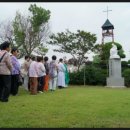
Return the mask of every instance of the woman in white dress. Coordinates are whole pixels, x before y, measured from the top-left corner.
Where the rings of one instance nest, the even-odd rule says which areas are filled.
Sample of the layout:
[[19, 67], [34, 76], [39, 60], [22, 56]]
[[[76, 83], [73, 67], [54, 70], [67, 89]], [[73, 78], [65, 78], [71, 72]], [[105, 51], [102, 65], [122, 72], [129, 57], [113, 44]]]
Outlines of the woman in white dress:
[[65, 69], [66, 71], [64, 64], [63, 63], [63, 59], [61, 58], [59, 59], [58, 70], [58, 85], [57, 83], [59, 89], [60, 88], [64, 88], [65, 86]]
[[56, 60], [57, 58], [54, 54], [52, 57], [52, 60], [49, 64], [49, 90], [54, 91], [56, 90], [57, 82], [57, 65]]

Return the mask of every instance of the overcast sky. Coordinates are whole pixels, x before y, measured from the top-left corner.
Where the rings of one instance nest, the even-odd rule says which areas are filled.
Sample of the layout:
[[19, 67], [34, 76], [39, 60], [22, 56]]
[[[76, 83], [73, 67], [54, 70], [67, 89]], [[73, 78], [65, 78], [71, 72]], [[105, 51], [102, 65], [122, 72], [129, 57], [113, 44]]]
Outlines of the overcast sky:
[[[97, 43], [101, 43], [102, 35], [102, 31], [101, 26], [103, 25], [107, 18], [107, 14], [103, 12], [103, 11], [107, 9], [107, 5], [109, 10], [113, 10], [108, 13], [108, 18], [110, 21], [114, 26], [114, 36], [115, 42], [116, 42], [120, 43], [125, 51], [126, 57], [125, 61], [130, 59], [130, 2], [123, 3], [123, 2], [115, 2], [110, 3], [106, 2], [91, 2], [93, 3], [87, 2], [68, 2], [62, 3], [64, 2], [35, 2], [35, 4], [51, 11], [51, 16], [50, 20], [51, 26], [51, 31], [54, 33], [65, 31], [65, 29], [69, 29], [70, 31], [75, 32], [79, 29], [82, 30], [96, 34], [97, 38]], [[14, 18], [15, 16], [16, 11], [18, 10], [23, 14], [27, 14], [28, 12], [28, 8], [30, 4], [34, 4], [34, 2], [20, 2], [16, 3], [14, 2], [10, 2], [2, 3], [1, 1], [0, 6], [0, 21], [10, 20]], [[57, 58], [61, 58], [65, 55], [69, 58], [72, 56], [65, 54], [62, 54], [54, 53], [50, 48], [47, 54], [50, 58], [53, 54], [55, 54], [59, 57]]]

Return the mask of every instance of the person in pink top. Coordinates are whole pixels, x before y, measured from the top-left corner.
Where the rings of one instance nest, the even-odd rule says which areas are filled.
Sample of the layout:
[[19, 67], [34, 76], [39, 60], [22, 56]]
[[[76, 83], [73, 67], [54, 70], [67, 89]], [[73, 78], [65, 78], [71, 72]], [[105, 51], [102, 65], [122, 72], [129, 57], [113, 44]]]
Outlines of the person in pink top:
[[32, 61], [29, 68], [29, 78], [30, 90], [30, 94], [35, 95], [37, 94], [38, 80], [38, 69], [36, 59], [35, 57], [30, 58], [32, 59]]
[[5, 42], [1, 44], [0, 49], [1, 47], [0, 56], [0, 101], [4, 102], [8, 102], [10, 93], [11, 85], [11, 75], [12, 67], [11, 58], [9, 53], [10, 49], [10, 44], [9, 42]]
[[24, 62], [22, 66], [23, 70], [24, 84], [23, 85], [26, 91], [27, 90], [28, 92], [29, 86], [29, 78], [28, 74], [30, 63], [31, 63], [30, 56], [26, 55], [25, 58]]

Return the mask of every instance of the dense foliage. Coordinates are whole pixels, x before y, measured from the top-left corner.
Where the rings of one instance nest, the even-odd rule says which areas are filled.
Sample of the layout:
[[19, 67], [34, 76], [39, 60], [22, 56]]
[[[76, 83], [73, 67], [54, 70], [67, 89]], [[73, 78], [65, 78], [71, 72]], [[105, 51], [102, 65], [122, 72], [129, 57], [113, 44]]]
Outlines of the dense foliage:
[[[99, 64], [89, 64], [91, 65], [87, 65], [82, 69], [78, 72], [76, 72], [70, 73], [70, 84], [75, 85], [101, 85], [105, 86], [106, 84], [106, 80], [108, 76], [109, 78], [109, 74], [107, 66]], [[129, 67], [127, 62], [125, 61], [120, 62], [123, 64], [121, 64], [122, 68], [122, 77], [124, 77], [125, 82], [125, 86], [128, 87], [130, 87], [130, 67]]]
[[92, 33], [81, 30], [77, 30], [77, 31], [78, 32], [74, 33], [68, 30], [64, 31], [66, 32], [61, 32], [56, 34], [52, 34], [50, 37], [50, 41], [48, 41], [48, 44], [55, 45], [59, 47], [60, 48], [54, 49], [54, 51], [62, 53], [68, 53], [72, 55], [73, 59], [76, 59], [77, 61], [77, 65], [79, 71], [81, 65], [81, 63], [82, 65], [85, 60], [86, 60], [88, 56], [87, 56], [90, 52], [94, 52], [93, 51], [97, 38], [95, 34], [90, 34]]
[[75, 84], [81, 85], [85, 84], [86, 85], [106, 85], [107, 70], [105, 69], [101, 69], [103, 68], [92, 65], [87, 65], [89, 66], [85, 66], [82, 70], [78, 72], [70, 73], [70, 84], [77, 85]]

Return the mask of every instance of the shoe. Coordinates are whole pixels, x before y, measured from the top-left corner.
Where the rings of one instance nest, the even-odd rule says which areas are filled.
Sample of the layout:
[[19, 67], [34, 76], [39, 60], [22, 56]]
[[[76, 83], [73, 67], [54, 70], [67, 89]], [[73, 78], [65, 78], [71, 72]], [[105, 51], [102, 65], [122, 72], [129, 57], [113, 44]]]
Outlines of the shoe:
[[18, 94], [16, 93], [17, 94], [12, 93], [12, 96], [16, 96]]
[[39, 93], [44, 93], [41, 91], [39, 91]]
[[8, 102], [8, 99], [1, 99], [1, 102]]
[[37, 95], [37, 93], [30, 93], [30, 95]]

